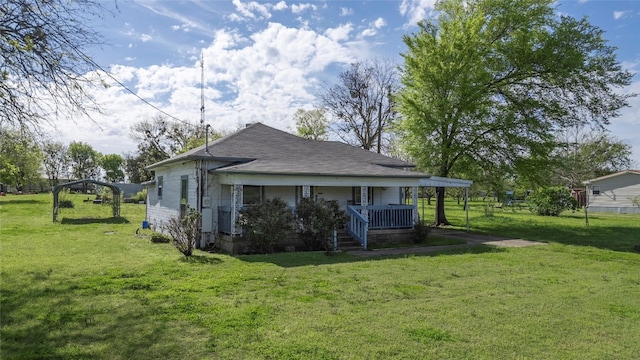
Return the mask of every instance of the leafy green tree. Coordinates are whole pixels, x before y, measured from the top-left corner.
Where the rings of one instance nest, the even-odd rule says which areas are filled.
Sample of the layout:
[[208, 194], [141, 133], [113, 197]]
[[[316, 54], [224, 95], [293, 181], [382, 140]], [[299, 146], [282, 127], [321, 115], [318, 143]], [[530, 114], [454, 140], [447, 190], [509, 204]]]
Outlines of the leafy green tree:
[[296, 123], [297, 135], [303, 138], [315, 140], [328, 140], [327, 132], [328, 120], [325, 115], [325, 110], [321, 109], [306, 110], [302, 109], [298, 109], [293, 116]]
[[124, 155], [124, 170], [130, 182], [135, 183], [140, 183], [154, 179], [153, 173], [145, 169], [145, 167], [161, 160], [149, 157], [148, 153], [137, 152], [135, 153], [128, 153]]
[[96, 64], [91, 60], [86, 51], [90, 47], [101, 44], [102, 40], [96, 28], [91, 26], [93, 20], [105, 11], [102, 1], [92, 0], [3, 0], [0, 10], [0, 123], [37, 129], [41, 122], [51, 122], [51, 116], [70, 114], [69, 108], [86, 114], [88, 109], [96, 108], [97, 104], [91, 95], [85, 90], [86, 86], [101, 82], [95, 74], [87, 75], [97, 68]]
[[72, 142], [69, 146], [68, 152], [71, 164], [72, 174], [76, 179], [96, 179], [100, 173], [100, 162], [101, 154], [93, 149], [89, 144], [81, 142]]
[[41, 145], [42, 156], [42, 167], [49, 180], [49, 185], [53, 187], [58, 184], [60, 178], [68, 175], [70, 160], [68, 154], [68, 147], [61, 142], [49, 140], [45, 140]]
[[26, 185], [38, 183], [40, 176], [39, 170], [41, 158], [41, 154], [35, 142], [28, 132], [4, 128], [0, 130], [0, 183], [16, 187], [20, 191]]
[[208, 136], [210, 142], [222, 136], [217, 132], [211, 132], [209, 127], [196, 126], [172, 121], [161, 115], [151, 119], [145, 119], [133, 125], [130, 130], [130, 137], [138, 142], [136, 153], [124, 154], [124, 166], [125, 172], [131, 182], [139, 183], [153, 179], [152, 173], [145, 170], [145, 167], [168, 158], [172, 156], [205, 144], [207, 136], [204, 131], [210, 132]]
[[105, 172], [105, 179], [110, 182], [120, 182], [124, 181], [124, 172], [123, 170], [124, 160], [121, 155], [115, 154], [109, 154], [103, 155], [100, 159], [100, 166]]
[[[445, 176], [458, 172], [463, 159], [475, 162], [485, 171], [503, 174], [500, 169], [507, 169], [513, 174], [527, 175], [549, 166], [549, 155], [557, 145], [554, 136], [556, 129], [581, 123], [603, 126], [626, 105], [628, 97], [615, 89], [628, 85], [633, 75], [621, 69], [613, 49], [603, 38], [603, 31], [586, 21], [556, 14], [553, 0], [444, 0], [436, 4], [438, 17], [419, 22], [419, 31], [403, 37], [407, 48], [400, 78], [404, 86], [397, 99], [402, 118], [397, 127], [406, 150], [423, 169], [434, 169], [434, 175]], [[448, 224], [444, 207], [444, 191], [439, 191], [435, 224]]]

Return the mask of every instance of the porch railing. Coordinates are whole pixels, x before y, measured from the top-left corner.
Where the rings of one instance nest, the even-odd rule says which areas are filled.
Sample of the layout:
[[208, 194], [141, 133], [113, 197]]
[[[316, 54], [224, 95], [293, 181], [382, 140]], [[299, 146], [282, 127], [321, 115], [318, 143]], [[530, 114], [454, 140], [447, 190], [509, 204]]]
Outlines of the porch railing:
[[367, 249], [367, 237], [368, 227], [369, 221], [365, 217], [361, 215], [356, 206], [348, 206], [347, 211], [349, 219], [349, 232], [351, 236], [358, 240], [365, 250]]
[[[369, 229], [396, 229], [413, 228], [413, 205], [369, 205], [367, 208], [369, 225], [368, 226]], [[363, 206], [351, 206], [359, 213]]]

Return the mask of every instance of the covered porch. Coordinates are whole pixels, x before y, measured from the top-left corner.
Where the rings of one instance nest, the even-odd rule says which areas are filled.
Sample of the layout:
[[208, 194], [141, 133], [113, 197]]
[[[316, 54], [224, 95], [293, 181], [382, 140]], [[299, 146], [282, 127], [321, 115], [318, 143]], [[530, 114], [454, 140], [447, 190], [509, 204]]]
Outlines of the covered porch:
[[243, 207], [258, 203], [263, 199], [279, 197], [286, 201], [294, 213], [300, 198], [320, 198], [337, 201], [348, 217], [347, 231], [364, 249], [368, 248], [369, 242], [368, 235], [370, 231], [385, 230], [411, 230], [419, 220], [418, 195], [420, 186], [440, 186], [448, 180], [447, 186], [470, 186], [471, 181], [452, 179], [435, 178], [431, 183], [424, 175], [398, 178], [378, 177], [338, 177], [270, 176], [262, 174], [230, 174], [212, 170], [215, 178], [211, 183], [219, 183], [220, 195], [215, 218], [217, 233], [231, 238], [242, 236], [242, 229], [238, 224], [240, 212]]

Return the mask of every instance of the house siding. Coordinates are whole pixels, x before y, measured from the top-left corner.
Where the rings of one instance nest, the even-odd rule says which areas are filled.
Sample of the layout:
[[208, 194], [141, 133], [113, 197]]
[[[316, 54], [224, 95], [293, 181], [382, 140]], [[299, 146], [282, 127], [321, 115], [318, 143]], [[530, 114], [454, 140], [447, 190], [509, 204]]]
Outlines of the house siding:
[[[628, 173], [599, 180], [595, 180], [590, 183], [589, 196], [589, 211], [594, 212], [634, 213], [640, 213], [640, 208], [632, 204], [633, 198], [640, 195], [640, 174]], [[594, 187], [599, 187], [600, 194], [594, 194]]]
[[169, 220], [180, 215], [180, 189], [182, 176], [188, 175], [187, 202], [190, 207], [196, 208], [197, 204], [197, 174], [195, 166], [196, 162], [189, 162], [182, 164], [177, 164], [169, 168], [155, 169], [156, 180], [161, 175], [163, 179], [163, 183], [162, 198], [158, 198], [157, 187], [152, 187], [153, 193], [149, 195], [149, 204], [147, 204], [147, 216], [151, 227], [156, 231], [166, 233], [166, 226]]

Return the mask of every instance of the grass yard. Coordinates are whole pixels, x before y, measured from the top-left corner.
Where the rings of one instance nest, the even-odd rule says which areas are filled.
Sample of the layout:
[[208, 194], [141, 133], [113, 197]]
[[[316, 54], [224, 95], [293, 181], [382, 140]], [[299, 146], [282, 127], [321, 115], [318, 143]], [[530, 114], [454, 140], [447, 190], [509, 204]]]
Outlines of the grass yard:
[[[122, 204], [122, 221], [109, 220], [110, 207], [81, 202], [86, 196], [70, 196], [76, 208], [61, 210], [59, 223], [52, 223], [51, 194], [1, 197], [0, 207], [0, 359], [390, 359], [638, 359], [640, 348], [640, 256], [632, 247], [640, 242], [640, 216], [591, 215], [588, 229], [581, 213], [545, 219], [525, 212], [498, 211], [486, 217], [481, 204], [472, 204], [470, 216], [472, 231], [550, 242], [548, 246], [508, 249], [484, 247], [422, 255], [360, 259], [347, 254], [299, 253], [237, 257], [199, 252], [187, 262], [170, 244], [152, 244], [147, 236], [135, 235], [144, 217], [144, 205]], [[449, 219], [464, 228], [464, 212], [454, 203], [449, 203]], [[425, 207], [426, 217], [433, 208]]]

